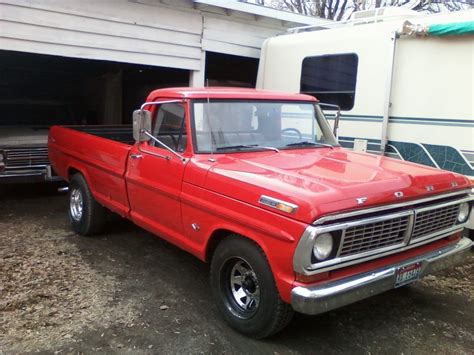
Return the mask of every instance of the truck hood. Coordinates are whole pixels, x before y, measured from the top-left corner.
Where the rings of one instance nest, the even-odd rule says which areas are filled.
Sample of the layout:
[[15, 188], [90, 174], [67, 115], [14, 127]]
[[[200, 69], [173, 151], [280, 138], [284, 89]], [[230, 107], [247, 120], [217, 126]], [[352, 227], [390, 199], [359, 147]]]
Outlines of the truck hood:
[[8, 147], [31, 146], [47, 146], [48, 132], [49, 131], [48, 127], [32, 127], [10, 126], [0, 126], [0, 147]]
[[[394, 203], [469, 187], [470, 183], [464, 176], [450, 172], [381, 156], [349, 151], [342, 148], [321, 148], [313, 149], [282, 150], [278, 153], [272, 152], [240, 153], [213, 156], [216, 161], [210, 168], [205, 183], [205, 188], [220, 194], [282, 214], [310, 224], [321, 216], [347, 210], [354, 210], [382, 204]], [[297, 205], [297, 211], [290, 215], [258, 203], [262, 194]]]

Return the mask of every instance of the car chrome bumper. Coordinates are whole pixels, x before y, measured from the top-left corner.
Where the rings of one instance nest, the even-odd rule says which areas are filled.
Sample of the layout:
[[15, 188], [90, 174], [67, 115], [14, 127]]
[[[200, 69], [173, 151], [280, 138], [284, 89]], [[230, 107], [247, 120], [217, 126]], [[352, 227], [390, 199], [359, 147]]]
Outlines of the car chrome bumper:
[[58, 176], [53, 174], [50, 164], [40, 169], [19, 169], [3, 171], [0, 171], [0, 183], [20, 183], [43, 182], [49, 182], [60, 181], [63, 179]]
[[394, 265], [344, 279], [315, 286], [305, 287], [299, 286], [294, 288], [291, 293], [292, 301], [292, 307], [298, 312], [315, 315], [335, 309], [389, 290], [395, 288], [396, 272], [398, 268], [418, 262], [422, 264], [422, 269], [420, 277], [430, 274], [461, 263], [465, 260], [473, 243], [472, 241], [466, 238], [462, 238], [456, 244], [409, 259]]
[[[471, 210], [468, 222], [465, 227], [466, 228], [472, 230], [474, 230], [474, 208], [472, 204], [471, 206]], [[472, 187], [470, 196], [473, 198], [474, 198], [474, 187], [473, 189]]]

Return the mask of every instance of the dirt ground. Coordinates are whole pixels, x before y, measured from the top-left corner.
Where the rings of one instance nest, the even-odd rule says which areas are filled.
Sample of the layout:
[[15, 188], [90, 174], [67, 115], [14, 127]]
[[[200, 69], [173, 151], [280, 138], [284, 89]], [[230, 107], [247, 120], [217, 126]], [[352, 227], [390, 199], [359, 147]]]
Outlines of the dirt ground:
[[474, 251], [466, 264], [422, 281], [322, 315], [311, 317], [298, 314], [284, 331], [270, 339], [259, 341], [248, 339], [229, 329], [218, 314], [208, 287], [208, 266], [186, 253], [119, 218], [112, 220], [106, 232], [99, 237], [87, 238], [77, 236], [70, 230], [66, 214], [66, 196], [56, 193], [56, 186], [0, 186], [0, 354], [35, 352], [60, 354], [73, 353], [240, 353], [291, 354], [295, 353], [414, 354], [472, 354], [474, 347]]

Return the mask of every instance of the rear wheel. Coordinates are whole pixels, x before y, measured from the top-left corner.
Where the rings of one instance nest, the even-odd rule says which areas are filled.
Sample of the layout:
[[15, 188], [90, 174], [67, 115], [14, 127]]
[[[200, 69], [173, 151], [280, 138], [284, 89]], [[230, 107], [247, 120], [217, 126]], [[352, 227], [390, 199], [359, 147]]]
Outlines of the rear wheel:
[[226, 321], [236, 330], [248, 336], [259, 339], [273, 335], [285, 327], [291, 319], [293, 312], [292, 308], [280, 298], [270, 267], [262, 250], [250, 240], [234, 235], [223, 240], [217, 247], [211, 263], [211, 287], [218, 306]]
[[73, 230], [77, 233], [85, 236], [89, 236], [97, 234], [101, 232], [105, 224], [106, 216], [106, 209], [102, 206], [94, 199], [85, 179], [82, 174], [78, 173], [71, 178], [69, 186], [69, 216]]

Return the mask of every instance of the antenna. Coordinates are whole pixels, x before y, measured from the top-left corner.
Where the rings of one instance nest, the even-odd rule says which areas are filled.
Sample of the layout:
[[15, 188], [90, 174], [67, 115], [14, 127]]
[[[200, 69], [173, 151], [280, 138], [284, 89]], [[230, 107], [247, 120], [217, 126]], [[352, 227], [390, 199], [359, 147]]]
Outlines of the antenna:
[[[209, 110], [210, 100], [209, 90], [207, 93], [207, 100], [205, 105], [206, 109], [206, 113], [208, 124], [210, 130], [211, 142], [211, 158], [209, 158], [210, 163], [211, 162], [215, 162], [216, 161], [214, 157], [214, 147], [216, 146], [216, 142], [214, 137], [213, 130], [211, 124], [210, 114]], [[210, 88], [209, 87], [209, 81], [210, 80], [206, 79], [206, 89]]]

